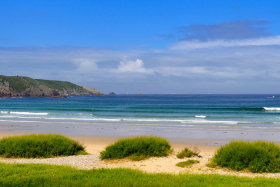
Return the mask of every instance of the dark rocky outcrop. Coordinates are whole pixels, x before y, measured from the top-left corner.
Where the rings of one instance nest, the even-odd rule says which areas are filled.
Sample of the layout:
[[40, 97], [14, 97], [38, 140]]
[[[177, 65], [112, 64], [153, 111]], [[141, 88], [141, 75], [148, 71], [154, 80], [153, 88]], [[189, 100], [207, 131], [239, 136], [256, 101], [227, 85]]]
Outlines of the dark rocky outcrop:
[[57, 81], [37, 79], [33, 79], [28, 77], [14, 76], [6, 76], [0, 75], [0, 98], [23, 97], [43, 97], [60, 98], [64, 98], [68, 96], [75, 96], [98, 95], [103, 95], [102, 92], [93, 88], [91, 89], [84, 86], [79, 86], [69, 82], [63, 81]]
[[115, 92], [111, 92], [107, 95], [116, 95]]

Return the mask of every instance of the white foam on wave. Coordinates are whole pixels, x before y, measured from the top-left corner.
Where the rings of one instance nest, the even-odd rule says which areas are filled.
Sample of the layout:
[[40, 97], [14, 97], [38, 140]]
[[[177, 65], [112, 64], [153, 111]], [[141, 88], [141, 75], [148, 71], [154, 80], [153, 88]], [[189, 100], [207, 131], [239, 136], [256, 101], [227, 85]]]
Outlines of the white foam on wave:
[[8, 114], [10, 112], [6, 111], [1, 111], [2, 114]]
[[275, 96], [271, 96], [273, 97], [266, 97], [269, 98], [275, 98]]
[[18, 118], [18, 116], [0, 116], [0, 118]]
[[146, 122], [181, 122], [182, 120], [167, 119], [163, 119], [153, 118], [148, 119], [138, 118], [140, 119], [134, 118], [128, 118], [126, 119], [122, 119], [122, 121], [128, 121], [139, 122], [143, 122], [141, 121]]
[[94, 116], [92, 114], [78, 113], [56, 113], [52, 112], [47, 114], [50, 116], [64, 116], [62, 115], [66, 116], [64, 115], [69, 116]]
[[10, 114], [23, 115], [48, 115], [48, 113], [40, 113], [26, 112], [10, 112]]
[[46, 119], [42, 117], [26, 117], [20, 116], [22, 117], [18, 117], [16, 118], [25, 119]]
[[46, 118], [44, 119], [59, 120], [74, 120], [89, 121], [121, 121], [121, 119], [112, 119], [98, 118]]
[[280, 111], [280, 107], [264, 107], [263, 106], [264, 110], [271, 111]]
[[55, 117], [51, 115], [48, 115], [48, 113], [42, 113], [20, 112], [12, 112], [10, 113], [14, 115], [10, 115], [0, 116], [0, 118], [15, 118], [20, 119], [18, 118], [25, 119], [42, 119], [43, 121], [48, 120], [54, 120], [61, 121], [59, 120], [65, 121], [63, 120], [72, 121], [85, 121], [106, 122], [117, 122], [115, 123], [128, 122], [145, 123], [151, 122], [157, 124], [163, 123], [166, 124], [170, 123], [171, 124], [206, 124], [226, 124], [230, 125], [237, 124], [246, 124], [251, 122], [235, 121], [212, 121], [204, 119], [202, 119], [208, 116], [195, 115], [196, 118], [190, 119], [172, 119], [150, 118], [103, 118], [81, 117], [69, 117], [63, 116], [59, 117]]
[[195, 115], [196, 118], [206, 118], [208, 116], [200, 115]]
[[191, 120], [175, 119], [177, 120], [173, 119], [159, 119], [155, 118], [151, 119], [143, 119], [139, 118], [141, 119], [124, 119], [121, 121], [128, 121], [145, 122], [168, 122], [191, 123], [195, 123], [212, 124], [234, 124], [245, 123], [247, 122], [233, 121], [212, 121], [199, 119], [195, 120]]
[[237, 121], [205, 121], [191, 120], [182, 120], [181, 124], [182, 123], [196, 123], [211, 124], [237, 124], [241, 122]]
[[16, 116], [0, 116], [0, 118], [7, 118], [11, 119], [9, 118], [20, 119], [45, 119], [47, 118], [40, 117], [36, 117], [32, 116], [34, 117], [30, 117]]

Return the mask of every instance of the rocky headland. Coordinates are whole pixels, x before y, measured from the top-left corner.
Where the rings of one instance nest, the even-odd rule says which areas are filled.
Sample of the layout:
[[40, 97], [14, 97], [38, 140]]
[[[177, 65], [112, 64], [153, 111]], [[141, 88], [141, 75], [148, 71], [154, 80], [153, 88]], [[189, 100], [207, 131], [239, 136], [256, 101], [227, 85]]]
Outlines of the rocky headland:
[[42, 97], [61, 98], [69, 96], [81, 96], [100, 95], [104, 94], [100, 91], [93, 88], [89, 88], [85, 86], [79, 86], [69, 82], [65, 81], [55, 81], [51, 80], [33, 79], [28, 77], [16, 76], [6, 76], [0, 75], [0, 98], [23, 97]]

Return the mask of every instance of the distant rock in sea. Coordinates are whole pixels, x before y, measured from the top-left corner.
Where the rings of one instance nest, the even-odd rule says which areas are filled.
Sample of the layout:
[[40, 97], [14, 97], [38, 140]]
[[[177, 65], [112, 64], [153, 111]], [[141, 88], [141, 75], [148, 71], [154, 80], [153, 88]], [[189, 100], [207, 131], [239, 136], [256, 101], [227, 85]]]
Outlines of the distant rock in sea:
[[115, 92], [111, 92], [107, 95], [116, 95]]

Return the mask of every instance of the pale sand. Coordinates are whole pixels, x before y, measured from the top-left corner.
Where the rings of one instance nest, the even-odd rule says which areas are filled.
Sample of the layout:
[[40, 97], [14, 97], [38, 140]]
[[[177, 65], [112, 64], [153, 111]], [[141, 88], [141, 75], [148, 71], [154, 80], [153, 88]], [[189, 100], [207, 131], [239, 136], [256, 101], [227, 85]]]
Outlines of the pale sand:
[[[39, 163], [61, 165], [67, 165], [81, 169], [104, 168], [125, 168], [138, 169], [148, 173], [168, 173], [177, 174], [182, 173], [205, 174], [217, 174], [228, 175], [243, 176], [254, 177], [258, 176], [269, 177], [273, 177], [280, 178], [280, 173], [274, 174], [257, 174], [232, 171], [225, 169], [216, 169], [208, 168], [206, 165], [213, 156], [215, 152], [220, 146], [208, 146], [204, 144], [210, 141], [214, 141], [216, 140], [199, 139], [176, 139], [172, 138], [168, 139], [172, 146], [175, 154], [181, 150], [186, 147], [196, 146], [200, 151], [200, 157], [195, 157], [183, 159], [179, 159], [173, 154], [167, 157], [156, 157], [150, 158], [146, 160], [140, 161], [131, 161], [127, 159], [108, 161], [101, 161], [99, 157], [99, 153], [105, 149], [105, 147], [113, 143], [121, 137], [114, 137], [96, 136], [92, 137], [86, 136], [68, 136], [68, 137], [77, 141], [86, 147], [86, 151], [91, 155], [84, 155], [64, 157], [53, 158], [45, 159], [12, 159], [0, 158], [0, 162], [11, 163]], [[182, 168], [175, 166], [179, 162], [188, 160], [189, 159], [195, 159], [201, 162], [190, 168]], [[27, 133], [4, 133], [0, 133], [0, 138], [10, 136], [22, 135]]]

